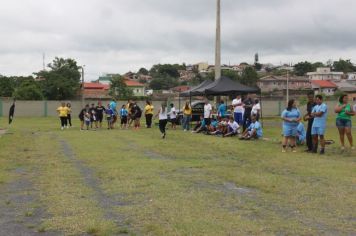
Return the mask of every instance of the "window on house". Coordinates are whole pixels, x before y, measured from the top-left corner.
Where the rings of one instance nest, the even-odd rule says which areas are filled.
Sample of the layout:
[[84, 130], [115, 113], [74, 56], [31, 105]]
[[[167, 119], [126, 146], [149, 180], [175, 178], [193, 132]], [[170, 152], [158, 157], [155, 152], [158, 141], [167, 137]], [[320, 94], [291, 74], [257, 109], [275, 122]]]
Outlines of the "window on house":
[[136, 92], [139, 93], [139, 89], [136, 89]]

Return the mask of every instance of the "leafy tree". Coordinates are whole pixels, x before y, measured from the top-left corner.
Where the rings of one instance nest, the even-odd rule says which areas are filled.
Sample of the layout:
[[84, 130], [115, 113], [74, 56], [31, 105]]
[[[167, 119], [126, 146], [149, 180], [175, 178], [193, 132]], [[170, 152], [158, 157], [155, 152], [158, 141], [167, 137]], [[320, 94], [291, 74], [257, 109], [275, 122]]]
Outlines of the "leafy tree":
[[258, 79], [258, 75], [254, 68], [252, 67], [247, 67], [243, 70], [240, 81], [243, 84], [251, 86], [256, 86], [257, 81]]
[[159, 64], [158, 65], [154, 65], [150, 70], [150, 75], [154, 77], [167, 77], [167, 76], [175, 78], [179, 78], [180, 74], [179, 74], [178, 70], [184, 70], [185, 68], [184, 66], [176, 64], [162, 64], [164, 65]]
[[133, 91], [126, 85], [124, 77], [123, 77], [119, 75], [115, 75], [117, 76], [113, 76], [110, 83], [110, 88], [109, 92], [110, 96], [111, 96], [116, 99], [127, 99], [133, 96]]
[[178, 80], [179, 79], [167, 76], [165, 77], [154, 78], [150, 83], [150, 88], [156, 90], [169, 89], [175, 87], [179, 85], [179, 84]]
[[356, 67], [354, 66], [350, 60], [345, 60], [341, 59], [338, 61], [334, 61], [333, 64], [333, 69], [334, 71], [343, 72], [345, 73], [352, 72], [356, 71]]
[[79, 71], [80, 68], [75, 60], [70, 58], [66, 59], [57, 57], [47, 66], [51, 69], [48, 71], [41, 71], [34, 74], [45, 78], [45, 80], [40, 82], [41, 87], [43, 91], [44, 96], [48, 99], [53, 100], [62, 100], [69, 99], [75, 97], [80, 87], [80, 81], [81, 75]]
[[149, 73], [149, 72], [145, 67], [144, 69], [143, 67], [139, 69], [138, 74], [144, 75], [148, 75]]
[[41, 100], [44, 98], [41, 90], [38, 84], [34, 81], [28, 80], [24, 80], [18, 88], [16, 88], [13, 94], [13, 97], [20, 100]]
[[314, 69], [313, 65], [309, 62], [305, 61], [306, 62], [300, 62], [295, 65], [294, 66], [295, 70], [295, 74], [298, 76], [303, 76], [307, 74], [305, 73], [312, 72], [314, 71]]
[[325, 65], [321, 62], [316, 62], [312, 64], [314, 70], [312, 71], [316, 71], [316, 69], [321, 67], [325, 67]]
[[0, 76], [0, 97], [11, 97], [14, 91], [15, 87], [15, 83], [14, 79], [8, 77], [2, 76]]

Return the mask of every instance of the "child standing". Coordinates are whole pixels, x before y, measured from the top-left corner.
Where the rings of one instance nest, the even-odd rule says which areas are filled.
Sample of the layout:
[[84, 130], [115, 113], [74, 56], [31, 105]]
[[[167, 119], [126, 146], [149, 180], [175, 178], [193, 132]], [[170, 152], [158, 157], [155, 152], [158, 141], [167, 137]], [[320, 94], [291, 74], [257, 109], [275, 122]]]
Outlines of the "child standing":
[[128, 110], [127, 110], [125, 105], [122, 105], [121, 109], [120, 110], [121, 127], [121, 129], [125, 128], [125, 129], [127, 128], [128, 116]]
[[106, 118], [107, 122], [107, 129], [112, 129], [113, 127], [113, 119], [114, 113], [110, 106], [110, 104], [108, 104], [107, 107], [107, 109], [105, 109]]
[[167, 119], [167, 107], [165, 102], [163, 102], [158, 112], [155, 117], [159, 117], [159, 128], [162, 135], [161, 136], [163, 140], [166, 136], [166, 132]]

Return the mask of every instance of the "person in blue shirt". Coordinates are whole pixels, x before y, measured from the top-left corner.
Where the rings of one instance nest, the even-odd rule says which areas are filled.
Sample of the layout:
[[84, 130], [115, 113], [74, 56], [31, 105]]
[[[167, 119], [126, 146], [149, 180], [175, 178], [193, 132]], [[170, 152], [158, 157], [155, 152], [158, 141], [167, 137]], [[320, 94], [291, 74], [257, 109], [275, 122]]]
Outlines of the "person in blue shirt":
[[220, 104], [218, 108], [218, 117], [224, 118], [225, 117], [227, 108], [226, 105], [225, 106], [223, 99], [222, 101], [221, 99]]
[[297, 145], [304, 145], [304, 144], [306, 140], [306, 133], [304, 125], [302, 122], [300, 122], [297, 127], [297, 135], [296, 139]]
[[128, 118], [128, 110], [126, 109], [126, 105], [122, 105], [121, 109], [120, 110], [121, 129], [125, 128], [125, 129], [127, 128]]
[[202, 115], [200, 118], [200, 122], [197, 124], [192, 132], [193, 133], [199, 133], [203, 131], [207, 131], [207, 128], [206, 121]]
[[115, 123], [116, 123], [118, 115], [117, 117], [117, 104], [115, 100], [116, 99], [112, 99], [112, 100], [109, 105], [110, 105], [110, 107], [114, 114], [113, 116], [112, 127], [113, 128]]
[[110, 106], [110, 104], [108, 104], [107, 107], [107, 109], [105, 109], [105, 113], [108, 126], [107, 129], [111, 129], [113, 128], [112, 124], [113, 118], [114, 113]]
[[299, 110], [296, 106], [296, 103], [294, 99], [292, 99], [288, 101], [288, 105], [287, 107], [282, 113], [281, 117], [283, 121], [283, 134], [284, 138], [282, 144], [282, 152], [286, 152], [287, 150], [287, 145], [289, 141], [289, 145], [292, 150], [292, 152], [296, 152], [296, 145], [297, 127], [302, 118], [301, 114]]
[[321, 148], [320, 150], [320, 154], [324, 154], [325, 152], [325, 137], [324, 139], [326, 125], [328, 108], [326, 104], [324, 103], [323, 102], [323, 97], [320, 95], [316, 95], [316, 104], [313, 108], [311, 114], [312, 117], [314, 118], [312, 128], [313, 144], [313, 148], [312, 152], [317, 154], [317, 145], [319, 140], [317, 139], [320, 139], [320, 144]]
[[251, 122], [249, 126], [243, 133], [240, 139], [244, 140], [257, 139], [261, 138], [263, 136], [262, 127], [258, 120], [257, 122], [257, 117], [254, 115], [252, 115], [251, 118]]

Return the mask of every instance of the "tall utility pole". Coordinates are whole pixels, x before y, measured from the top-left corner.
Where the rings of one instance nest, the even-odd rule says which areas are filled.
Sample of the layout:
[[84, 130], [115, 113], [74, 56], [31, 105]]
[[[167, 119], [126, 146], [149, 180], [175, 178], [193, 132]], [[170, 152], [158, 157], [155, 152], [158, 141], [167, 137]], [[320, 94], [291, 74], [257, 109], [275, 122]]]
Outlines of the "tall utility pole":
[[82, 96], [81, 98], [82, 102], [81, 100], [82, 106], [82, 108], [84, 108], [84, 104], [85, 100], [84, 95], [84, 69], [85, 65], [81, 66], [82, 83], [81, 90], [82, 94], [81, 94]]
[[287, 71], [287, 76], [286, 91], [286, 97], [287, 103], [288, 105], [289, 97], [289, 71]]
[[44, 52], [42, 56], [43, 56], [42, 60], [43, 58], [43, 71], [45, 71], [45, 54]]
[[216, 25], [216, 36], [215, 55], [215, 80], [219, 79], [221, 76], [221, 36], [220, 17], [220, 0], [217, 0], [217, 6]]

